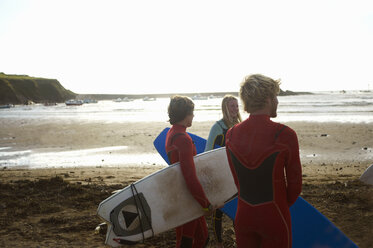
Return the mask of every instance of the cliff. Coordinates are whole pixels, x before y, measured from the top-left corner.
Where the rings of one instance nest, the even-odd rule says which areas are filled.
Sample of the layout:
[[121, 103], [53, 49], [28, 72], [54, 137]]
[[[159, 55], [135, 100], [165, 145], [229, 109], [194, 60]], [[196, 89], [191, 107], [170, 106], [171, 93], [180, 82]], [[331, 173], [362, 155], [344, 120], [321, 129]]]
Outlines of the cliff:
[[31, 101], [37, 103], [54, 103], [63, 102], [69, 99], [77, 97], [74, 92], [67, 90], [55, 79], [51, 79], [30, 77], [26, 75], [7, 75], [3, 73], [0, 73], [0, 104], [26, 104]]

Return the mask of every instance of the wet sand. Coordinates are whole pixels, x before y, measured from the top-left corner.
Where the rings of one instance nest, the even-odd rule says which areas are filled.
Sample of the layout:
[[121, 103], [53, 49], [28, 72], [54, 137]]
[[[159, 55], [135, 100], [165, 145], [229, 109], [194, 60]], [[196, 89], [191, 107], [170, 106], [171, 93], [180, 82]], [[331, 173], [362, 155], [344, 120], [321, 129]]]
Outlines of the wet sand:
[[[111, 195], [112, 190], [120, 189], [164, 167], [164, 163], [147, 166], [123, 166], [119, 165], [112, 167], [86, 167], [37, 169], [19, 168], [11, 168], [0, 164], [0, 247], [104, 247], [104, 234], [95, 232], [95, 228], [102, 222], [96, 215], [97, 206], [102, 200]], [[370, 247], [373, 242], [373, 187], [362, 183], [357, 179], [373, 161], [373, 126], [368, 124], [315, 123], [295, 122], [285, 124], [291, 127], [297, 132], [300, 146], [303, 169], [303, 189], [302, 196], [332, 221], [360, 247]], [[40, 122], [27, 120], [15, 121], [0, 119], [0, 147], [13, 147], [13, 149], [42, 149], [73, 150], [114, 146], [128, 146], [127, 153], [156, 153], [152, 143], [159, 132], [169, 124], [165, 123], [108, 123]], [[176, 234], [171, 230], [132, 247], [174, 247]], [[225, 216], [224, 223], [224, 242], [227, 247], [235, 247], [232, 222]], [[206, 138], [212, 122], [195, 122], [189, 131]], [[214, 247], [213, 233], [209, 247]]]

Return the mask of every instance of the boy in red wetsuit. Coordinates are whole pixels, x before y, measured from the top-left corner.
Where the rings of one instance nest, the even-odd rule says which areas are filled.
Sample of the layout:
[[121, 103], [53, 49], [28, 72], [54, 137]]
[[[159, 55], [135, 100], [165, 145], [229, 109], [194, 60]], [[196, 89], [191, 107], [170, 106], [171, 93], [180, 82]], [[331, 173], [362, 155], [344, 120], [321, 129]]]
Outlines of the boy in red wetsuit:
[[238, 124], [227, 132], [226, 149], [229, 162], [234, 179], [238, 189], [238, 204], [235, 222], [235, 230], [237, 247], [274, 247], [278, 248], [291, 247], [291, 223], [289, 207], [295, 202], [301, 192], [302, 176], [297, 135], [291, 128], [270, 120], [271, 116], [276, 118], [278, 101], [277, 96], [279, 92], [279, 82], [259, 74], [247, 76], [241, 85], [240, 94], [245, 109], [250, 115], [246, 120]]
[[[180, 162], [181, 170], [188, 188], [193, 197], [198, 201], [205, 213], [205, 215], [211, 215], [213, 211], [212, 207], [204, 192], [202, 187], [197, 177], [193, 157], [196, 153], [196, 149], [190, 136], [186, 133], [186, 129], [192, 125], [194, 107], [194, 103], [188, 97], [178, 96], [171, 97], [171, 100], [168, 108], [169, 122], [173, 125], [167, 134], [166, 141], [166, 149], [170, 162], [173, 163]], [[200, 248], [205, 247], [208, 241], [208, 231], [206, 221], [204, 216], [203, 216], [176, 228], [176, 247], [186, 248], [187, 247]]]

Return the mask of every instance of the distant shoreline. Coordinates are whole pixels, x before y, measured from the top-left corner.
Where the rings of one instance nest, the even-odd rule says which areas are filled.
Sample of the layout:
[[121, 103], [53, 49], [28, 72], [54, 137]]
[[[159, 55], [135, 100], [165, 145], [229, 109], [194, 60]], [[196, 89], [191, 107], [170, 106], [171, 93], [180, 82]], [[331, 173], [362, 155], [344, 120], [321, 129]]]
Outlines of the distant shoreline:
[[[168, 98], [174, 95], [182, 95], [190, 97], [196, 96], [210, 97], [208, 96], [223, 97], [228, 94], [238, 97], [238, 92], [205, 92], [203, 93], [173, 93], [151, 94], [77, 94], [76, 98], [81, 99], [85, 99], [106, 100], [110, 100], [120, 98], [138, 99], [142, 99], [146, 97], [153, 98]], [[314, 93], [308, 92], [301, 92], [285, 91], [281, 91], [279, 95], [281, 96], [294, 95], [305, 95], [312, 94]]]

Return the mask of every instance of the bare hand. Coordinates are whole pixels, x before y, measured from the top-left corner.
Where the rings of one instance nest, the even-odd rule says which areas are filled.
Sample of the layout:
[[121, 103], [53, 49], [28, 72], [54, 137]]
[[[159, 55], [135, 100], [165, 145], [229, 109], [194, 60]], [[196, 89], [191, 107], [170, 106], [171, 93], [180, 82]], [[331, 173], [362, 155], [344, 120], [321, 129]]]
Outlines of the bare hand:
[[214, 213], [215, 209], [213, 207], [212, 209], [208, 211], [204, 211], [204, 216], [210, 216]]
[[215, 207], [217, 206], [212, 206], [211, 204], [208, 211], [205, 211], [204, 209], [204, 216], [211, 216], [217, 208]]

